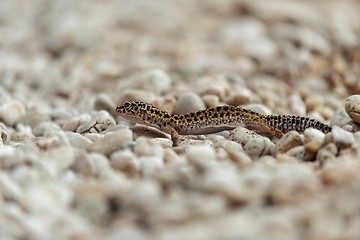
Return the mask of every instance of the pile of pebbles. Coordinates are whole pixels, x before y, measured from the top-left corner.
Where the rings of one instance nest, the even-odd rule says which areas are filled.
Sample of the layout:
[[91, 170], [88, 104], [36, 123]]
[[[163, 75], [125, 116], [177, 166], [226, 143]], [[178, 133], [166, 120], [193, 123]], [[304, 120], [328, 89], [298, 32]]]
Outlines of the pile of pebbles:
[[[360, 3], [356, 1], [296, 1], [282, 0], [270, 1], [167, 0], [151, 1], [142, 0], [122, 1], [56, 1], [34, 0], [30, 6], [22, 0], [0, 1], [0, 149], [0, 239], [87, 239], [178, 240], [225, 239], [360, 239], [360, 100], [359, 61]], [[202, 136], [181, 136], [179, 146], [173, 147], [168, 135], [155, 129], [127, 122], [116, 114], [116, 107], [130, 100], [144, 101], [173, 113], [185, 113], [223, 104], [237, 105], [265, 114], [289, 114], [311, 117], [331, 125], [333, 130], [327, 134], [309, 128], [302, 134], [294, 131], [286, 133], [281, 139], [270, 138], [240, 127], [233, 130]]]

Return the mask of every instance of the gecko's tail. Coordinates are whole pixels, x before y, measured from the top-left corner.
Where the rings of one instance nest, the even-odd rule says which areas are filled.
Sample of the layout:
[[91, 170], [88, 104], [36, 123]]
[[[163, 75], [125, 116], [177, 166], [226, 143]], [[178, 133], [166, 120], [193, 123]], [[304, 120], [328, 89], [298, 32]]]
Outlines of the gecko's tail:
[[317, 120], [306, 117], [287, 115], [266, 115], [268, 116], [264, 116], [264, 120], [269, 127], [277, 129], [284, 133], [294, 130], [299, 132], [301, 133], [305, 131], [305, 129], [309, 128], [313, 128], [322, 131], [323, 133], [327, 133], [331, 131], [331, 127], [328, 125], [321, 122]]

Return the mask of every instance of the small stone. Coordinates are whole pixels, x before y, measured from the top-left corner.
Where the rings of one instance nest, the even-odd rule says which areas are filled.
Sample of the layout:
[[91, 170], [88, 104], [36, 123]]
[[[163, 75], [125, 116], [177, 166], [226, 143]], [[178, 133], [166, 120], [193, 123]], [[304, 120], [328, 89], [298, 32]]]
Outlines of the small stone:
[[200, 110], [205, 109], [205, 105], [201, 98], [197, 95], [193, 93], [185, 93], [180, 97], [176, 103], [174, 110], [174, 114], [181, 114], [193, 112]]
[[152, 103], [155, 99], [155, 95], [152, 93], [147, 91], [134, 89], [126, 89], [121, 93], [119, 98], [117, 102], [117, 106], [121, 106], [126, 101], [139, 101], [148, 103]]
[[242, 127], [239, 127], [232, 131], [231, 130], [230, 139], [242, 145], [246, 153], [250, 155], [252, 157], [258, 157], [265, 154], [269, 154], [272, 150], [274, 147], [274, 143], [272, 143], [269, 139], [258, 134], [252, 131]]
[[190, 146], [187, 151], [186, 153], [186, 157], [189, 163], [201, 170], [205, 170], [211, 168], [215, 163], [216, 157], [214, 149], [209, 146], [205, 145], [201, 145], [197, 146]]
[[65, 123], [62, 127], [63, 130], [66, 131], [70, 131], [75, 132], [76, 130], [79, 126], [84, 124], [91, 120], [91, 118], [90, 114], [82, 114], [84, 115], [77, 116], [72, 118], [65, 122]]
[[346, 112], [353, 121], [359, 124], [360, 124], [360, 95], [353, 95], [349, 97], [348, 97], [345, 102], [345, 110]]
[[265, 106], [261, 104], [249, 104], [245, 106], [245, 108], [253, 111], [264, 115], [268, 115], [272, 114], [271, 110]]
[[311, 142], [312, 141], [316, 141], [323, 142], [325, 137], [325, 134], [319, 130], [313, 128], [309, 128], [304, 131], [305, 143]]
[[337, 159], [335, 160], [325, 162], [325, 163], [320, 175], [322, 180], [326, 184], [343, 184], [352, 182], [358, 178], [359, 174], [359, 170], [360, 168], [358, 159], [359, 159], [358, 153], [353, 149], [348, 149], [341, 152]]
[[40, 123], [36, 125], [33, 129], [33, 134], [36, 136], [45, 136], [46, 134], [50, 134], [52, 132], [56, 131], [60, 131], [61, 129], [59, 125], [53, 122], [40, 122]]
[[297, 115], [302, 116], [306, 115], [306, 106], [304, 102], [299, 94], [291, 94], [289, 98], [289, 107], [292, 111], [294, 115]]
[[224, 148], [229, 155], [231, 159], [241, 167], [244, 167], [250, 164], [251, 164], [252, 160], [251, 159], [244, 151], [242, 146], [238, 143], [232, 141], [226, 140], [225, 141], [221, 141], [215, 144], [214, 147], [216, 148], [220, 147]]
[[6, 126], [1, 122], [0, 123], [0, 135], [1, 143], [4, 144], [8, 144], [8, 143], [10, 139]]
[[40, 112], [35, 109], [29, 109], [24, 115], [19, 118], [17, 123], [20, 124], [27, 125], [33, 128], [37, 125], [43, 122], [50, 122], [50, 116], [44, 113]]
[[108, 156], [113, 152], [117, 150], [122, 149], [128, 146], [133, 140], [132, 132], [128, 129], [120, 129], [119, 131], [106, 133], [102, 138], [97, 141], [93, 143], [88, 147], [87, 146], [88, 151], [101, 153], [107, 156]]
[[153, 94], [158, 95], [162, 94], [166, 92], [170, 89], [172, 81], [170, 77], [167, 73], [162, 70], [158, 69], [154, 69], [131, 77], [126, 83], [121, 83], [122, 88], [126, 88], [128, 89], [130, 88], [142, 90], [153, 93]]
[[85, 149], [93, 143], [90, 139], [78, 133], [68, 132], [66, 132], [66, 136], [71, 146], [77, 149]]
[[28, 142], [34, 139], [35, 137], [32, 132], [32, 131], [31, 127], [27, 126], [24, 126], [20, 124], [16, 126], [16, 131], [11, 134], [11, 141], [18, 142]]
[[94, 102], [94, 110], [98, 111], [103, 110], [104, 110], [108, 112], [113, 115], [117, 114], [116, 113], [116, 106], [115, 104], [109, 96], [105, 94], [100, 94], [96, 96]]
[[181, 157], [173, 150], [169, 148], [168, 149], [164, 149], [164, 162], [165, 164], [169, 164], [184, 163], [183, 158], [179, 158]]
[[7, 174], [1, 173], [0, 174], [0, 192], [2, 197], [8, 201], [16, 201], [14, 202], [20, 201], [21, 198], [24, 192], [20, 185], [12, 178]]
[[337, 126], [335, 126], [332, 128], [331, 135], [335, 143], [340, 149], [342, 148], [346, 148], [351, 147], [351, 146], [355, 141], [354, 137], [352, 133], [348, 132]]
[[286, 133], [276, 144], [274, 149], [276, 154], [280, 153], [284, 153], [293, 148], [302, 144], [302, 140], [300, 135], [298, 132], [294, 131], [289, 131], [291, 132]]
[[317, 95], [310, 94], [305, 100], [305, 103], [307, 112], [310, 112], [315, 111], [323, 106], [323, 104], [324, 100], [320, 97]]
[[203, 95], [202, 98], [207, 108], [208, 107], [214, 107], [219, 105], [219, 97], [216, 95], [212, 95], [208, 94], [210, 95]]
[[10, 101], [5, 103], [1, 105], [0, 106], [0, 120], [4, 122], [7, 125], [13, 126], [26, 112], [25, 106], [20, 101], [16, 100], [12, 100]]
[[325, 163], [326, 161], [330, 161], [334, 160], [338, 152], [338, 148], [334, 143], [330, 143], [328, 144], [319, 150], [317, 154], [316, 159], [321, 164]]
[[106, 186], [102, 185], [98, 183], [94, 183], [92, 184], [84, 184], [76, 187], [74, 191], [73, 204], [77, 207], [72, 211], [76, 210], [75, 211], [93, 224], [105, 224], [106, 219], [108, 214], [109, 214], [108, 209], [107, 195], [108, 195]]
[[150, 139], [146, 139], [146, 138], [141, 137], [137, 139], [134, 144], [134, 152], [136, 156], [155, 156], [161, 158], [163, 157], [163, 150], [158, 143], [155, 142]]
[[84, 122], [77, 127], [76, 132], [79, 133], [89, 133], [87, 132], [94, 133], [99, 133], [104, 131], [110, 127], [116, 125], [116, 123], [114, 119], [107, 111], [102, 110], [97, 112], [92, 112], [90, 115], [91, 119], [86, 122]]
[[86, 177], [90, 177], [95, 175], [95, 171], [94, 167], [90, 161], [89, 157], [85, 153], [81, 152], [83, 153], [77, 153], [74, 158], [74, 161], [70, 167], [70, 168], [78, 174]]
[[288, 156], [293, 157], [299, 160], [303, 160], [305, 156], [305, 150], [304, 146], [295, 146], [291, 148], [285, 153]]
[[110, 156], [110, 163], [112, 167], [113, 168], [126, 174], [126, 176], [131, 177], [135, 177], [138, 175], [140, 168], [140, 164], [133, 152], [129, 150], [118, 150], [120, 151], [113, 152]]
[[312, 153], [316, 153], [320, 150], [323, 145], [323, 143], [325, 142], [316, 140], [312, 140], [308, 142], [304, 145], [305, 151]]

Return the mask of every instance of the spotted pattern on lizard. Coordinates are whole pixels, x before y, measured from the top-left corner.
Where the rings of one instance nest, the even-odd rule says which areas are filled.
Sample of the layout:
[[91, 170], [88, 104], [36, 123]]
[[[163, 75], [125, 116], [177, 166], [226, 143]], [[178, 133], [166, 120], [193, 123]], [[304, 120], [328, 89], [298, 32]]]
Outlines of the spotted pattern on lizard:
[[116, 111], [124, 118], [132, 122], [144, 124], [157, 128], [166, 133], [170, 134], [175, 147], [178, 141], [178, 135], [191, 135], [208, 134], [233, 129], [237, 127], [242, 126], [257, 132], [268, 133], [278, 138], [282, 137], [283, 134], [289, 131], [294, 130], [302, 132], [307, 128], [313, 127], [325, 133], [331, 131], [331, 127], [316, 120], [304, 117], [287, 115], [263, 115], [247, 109], [236, 106], [226, 105], [209, 108], [195, 112], [182, 114], [171, 114], [150, 104], [142, 102], [130, 102], [126, 101], [122, 106], [116, 108]]

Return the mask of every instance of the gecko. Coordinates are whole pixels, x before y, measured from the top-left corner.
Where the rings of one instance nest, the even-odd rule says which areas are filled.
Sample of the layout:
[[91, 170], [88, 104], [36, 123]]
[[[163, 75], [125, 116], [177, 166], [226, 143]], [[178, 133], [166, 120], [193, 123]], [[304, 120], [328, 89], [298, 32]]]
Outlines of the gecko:
[[227, 130], [231, 130], [241, 126], [256, 132], [269, 134], [277, 138], [281, 138], [284, 133], [294, 130], [302, 133], [308, 128], [314, 128], [326, 133], [331, 132], [331, 126], [311, 118], [291, 115], [264, 115], [245, 108], [237, 106], [227, 105], [212, 107], [194, 112], [182, 114], [172, 114], [166, 111], [144, 102], [132, 101], [126, 101], [123, 105], [116, 108], [116, 110], [122, 118], [135, 123], [144, 124], [159, 129], [164, 132], [170, 134], [173, 146], [178, 146], [179, 135], [199, 135], [215, 133]]

